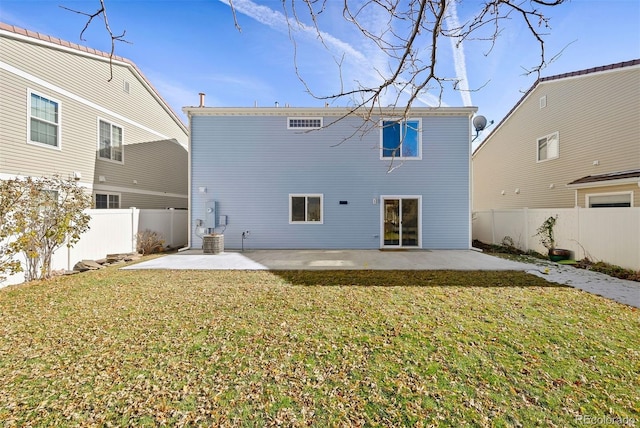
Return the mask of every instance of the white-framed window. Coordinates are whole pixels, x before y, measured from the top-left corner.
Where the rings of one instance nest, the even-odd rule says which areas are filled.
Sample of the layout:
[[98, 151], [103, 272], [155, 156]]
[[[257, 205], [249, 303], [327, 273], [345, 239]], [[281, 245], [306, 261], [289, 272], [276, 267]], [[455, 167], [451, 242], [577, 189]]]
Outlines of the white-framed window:
[[323, 117], [289, 117], [287, 120], [287, 129], [318, 129], [322, 128], [323, 124]]
[[123, 162], [123, 144], [124, 140], [123, 129], [122, 127], [104, 120], [102, 119], [98, 119], [98, 159], [109, 160], [121, 163]]
[[39, 94], [29, 89], [28, 90], [28, 116], [27, 127], [28, 143], [39, 145], [46, 147], [60, 149], [61, 147], [61, 103], [53, 98]]
[[589, 208], [597, 208], [620, 207], [633, 207], [633, 191], [627, 192], [617, 192], [593, 194], [587, 194], [586, 197], [585, 206]]
[[540, 162], [557, 158], [559, 157], [559, 135], [558, 131], [553, 133], [537, 139], [537, 161]]
[[289, 194], [289, 224], [323, 224], [323, 194]]
[[382, 119], [381, 124], [380, 144], [381, 152], [381, 159], [421, 159], [422, 151], [422, 135], [421, 118], [403, 120], [399, 119]]
[[94, 198], [95, 204], [95, 209], [120, 209], [120, 194], [110, 193], [96, 193]]

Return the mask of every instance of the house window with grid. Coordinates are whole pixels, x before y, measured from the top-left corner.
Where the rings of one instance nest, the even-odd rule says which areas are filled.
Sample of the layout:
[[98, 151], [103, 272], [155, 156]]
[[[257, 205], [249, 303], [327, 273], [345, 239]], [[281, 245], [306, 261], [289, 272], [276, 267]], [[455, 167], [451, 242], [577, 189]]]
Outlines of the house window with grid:
[[287, 129], [318, 129], [322, 128], [323, 124], [323, 117], [288, 117], [288, 122]]
[[28, 134], [30, 143], [42, 145], [56, 148], [60, 148], [60, 103], [56, 101], [33, 92], [29, 92], [29, 104], [28, 109], [29, 119], [28, 123], [29, 129]]
[[421, 131], [421, 119], [411, 119], [407, 120], [383, 120], [381, 124], [381, 159], [421, 159], [422, 134]]
[[119, 162], [123, 162], [123, 131], [121, 127], [110, 123], [103, 120], [99, 120], [99, 141], [98, 154], [99, 158]]
[[321, 224], [323, 221], [323, 195], [319, 194], [293, 194], [289, 196], [289, 217], [290, 223], [304, 223]]
[[120, 209], [120, 194], [98, 193], [95, 196], [95, 209]]
[[559, 157], [559, 136], [558, 132], [555, 132], [537, 140], [537, 161], [539, 162], [554, 159]]

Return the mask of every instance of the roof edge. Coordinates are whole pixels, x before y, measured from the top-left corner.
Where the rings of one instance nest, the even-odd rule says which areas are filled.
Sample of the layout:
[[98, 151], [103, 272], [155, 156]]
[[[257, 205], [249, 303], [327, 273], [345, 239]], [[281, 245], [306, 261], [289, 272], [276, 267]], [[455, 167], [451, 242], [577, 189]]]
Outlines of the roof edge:
[[70, 51], [81, 55], [85, 55], [99, 60], [109, 62], [111, 58], [114, 63], [130, 68], [134, 74], [138, 76], [141, 82], [159, 102], [188, 137], [188, 128], [178, 115], [164, 99], [133, 61], [126, 58], [101, 51], [37, 32], [29, 30], [13, 25], [2, 22], [0, 22], [0, 33], [12, 38], [30, 41], [64, 51]]
[[556, 80], [560, 80], [568, 78], [572, 78], [603, 72], [618, 70], [628, 67], [640, 66], [640, 58], [626, 61], [570, 72], [550, 76], [542, 78], [538, 78], [501, 120], [496, 126], [483, 140], [473, 152], [472, 156], [476, 154], [489, 140], [492, 135], [498, 131], [498, 130], [540, 84]]
[[[367, 109], [357, 109], [346, 107], [210, 107], [188, 106], [181, 108], [183, 112], [190, 116], [227, 116], [231, 115], [246, 116], [299, 116], [303, 115], [324, 116], [333, 116], [362, 115], [366, 112], [367, 115], [374, 116], [386, 115], [391, 116], [404, 116], [405, 112], [404, 108], [395, 108], [391, 107], [377, 108], [371, 111]], [[466, 116], [470, 116], [477, 112], [478, 108], [474, 106], [470, 107], [414, 107], [409, 110], [408, 115], [413, 116], [420, 114], [435, 115]]]

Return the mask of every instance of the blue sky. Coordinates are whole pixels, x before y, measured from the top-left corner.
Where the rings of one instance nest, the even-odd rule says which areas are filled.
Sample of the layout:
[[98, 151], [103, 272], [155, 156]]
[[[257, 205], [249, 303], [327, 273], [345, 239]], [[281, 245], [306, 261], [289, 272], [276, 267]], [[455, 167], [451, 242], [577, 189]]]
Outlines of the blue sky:
[[[111, 27], [116, 34], [126, 29], [126, 38], [131, 44], [118, 43], [116, 53], [133, 61], [183, 119], [181, 107], [198, 104], [198, 92], [206, 92], [206, 106], [273, 106], [275, 102], [298, 107], [324, 106], [324, 102], [309, 95], [295, 74], [292, 44], [283, 20], [281, 0], [234, 0], [241, 32], [235, 29], [231, 9], [224, 0], [106, 0]], [[546, 76], [640, 58], [640, 0], [573, 0], [548, 10], [551, 28], [545, 37], [548, 56], [561, 55], [541, 73]], [[535, 81], [536, 75], [525, 75], [524, 69], [533, 66], [539, 58], [538, 46], [516, 19], [506, 25], [496, 44], [487, 56], [489, 46], [486, 42], [468, 41], [457, 51], [449, 44], [442, 44], [440, 62], [447, 77], [463, 78], [472, 92], [448, 90], [443, 94], [442, 103], [449, 106], [473, 105], [490, 120], [500, 121]], [[376, 80], [374, 69], [383, 67], [385, 59], [342, 18], [342, 1], [328, 0], [328, 6], [321, 16], [324, 39], [329, 51], [311, 34], [301, 31], [296, 34], [297, 66], [308, 84], [317, 95], [333, 94], [338, 90], [340, 81], [335, 58], [345, 52], [342, 76], [346, 86], [357, 80], [366, 82]], [[96, 0], [0, 0], [0, 21], [106, 51], [110, 51], [110, 41], [99, 21], [85, 33], [85, 42], [78, 39], [86, 18], [59, 7], [94, 12], [100, 3]], [[455, 10], [460, 23], [470, 18], [478, 8], [479, 0], [464, 0]], [[416, 106], [432, 106], [438, 94], [426, 94]], [[366, 18], [373, 23], [382, 17], [370, 15]], [[337, 106], [346, 105], [347, 99], [332, 104]]]

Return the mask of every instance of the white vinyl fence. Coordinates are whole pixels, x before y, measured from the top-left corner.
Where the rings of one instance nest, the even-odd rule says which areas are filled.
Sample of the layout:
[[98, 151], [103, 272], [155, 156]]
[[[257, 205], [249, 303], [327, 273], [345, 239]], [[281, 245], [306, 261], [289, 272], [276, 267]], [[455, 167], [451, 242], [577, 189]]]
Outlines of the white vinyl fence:
[[506, 236], [512, 238], [516, 247], [525, 251], [532, 250], [546, 254], [546, 249], [540, 244], [539, 237], [535, 236], [539, 227], [548, 217], [558, 215], [555, 231], [556, 247], [572, 250], [577, 261], [586, 257], [594, 261], [602, 261], [629, 269], [640, 270], [640, 207], [624, 208], [577, 208], [563, 209], [533, 209], [497, 210], [474, 212], [472, 234], [473, 238], [485, 243], [500, 244]]
[[[160, 209], [131, 209], [91, 209], [86, 212], [91, 216], [90, 228], [72, 248], [67, 248], [65, 244], [55, 252], [52, 258], [52, 270], [71, 270], [78, 261], [85, 259], [96, 260], [104, 258], [107, 254], [128, 253], [136, 251], [136, 234], [148, 230], [159, 233], [165, 242], [165, 246], [176, 248], [185, 246], [188, 241], [188, 210]], [[24, 274], [17, 274], [0, 283], [0, 287], [19, 283], [24, 281]]]

